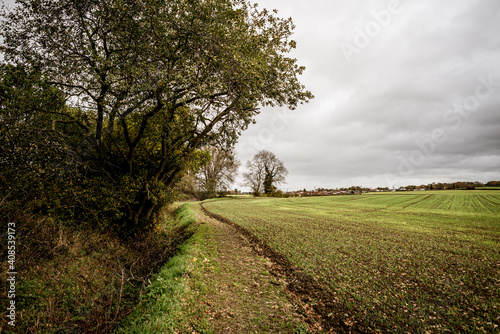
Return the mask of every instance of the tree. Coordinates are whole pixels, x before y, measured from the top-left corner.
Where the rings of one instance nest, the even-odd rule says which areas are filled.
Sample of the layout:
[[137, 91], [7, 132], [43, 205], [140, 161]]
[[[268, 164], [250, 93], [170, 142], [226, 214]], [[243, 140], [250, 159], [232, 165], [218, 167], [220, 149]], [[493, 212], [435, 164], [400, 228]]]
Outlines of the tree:
[[277, 184], [284, 183], [288, 172], [282, 161], [278, 159], [274, 153], [265, 150], [261, 150], [250, 160], [248, 161], [246, 166], [248, 171], [243, 174], [244, 180], [244, 185], [250, 187], [255, 196], [259, 196], [262, 192], [269, 194], [275, 192]]
[[[45, 115], [35, 112], [39, 110], [59, 111], [64, 107], [64, 100], [61, 92], [45, 83], [38, 72], [27, 69], [21, 66], [2, 64], [0, 70], [0, 202], [9, 199], [13, 206], [22, 206], [26, 204], [26, 200], [32, 200], [43, 195], [49, 186], [57, 188], [57, 179], [63, 177], [63, 171], [59, 168], [67, 155], [64, 143], [53, 128], [55, 120], [50, 114]], [[68, 127], [67, 135], [71, 133]], [[68, 136], [67, 141], [72, 139]], [[65, 177], [69, 173], [64, 173]]]
[[199, 187], [202, 193], [202, 197], [205, 198], [215, 197], [227, 192], [234, 181], [240, 164], [240, 162], [234, 158], [234, 155], [230, 152], [220, 150], [212, 146], [209, 151], [210, 153], [210, 161], [205, 165], [201, 167], [197, 176]]
[[199, 199], [199, 192], [198, 181], [195, 174], [191, 172], [187, 172], [182, 178], [176, 185], [179, 193], [178, 196], [181, 199]]
[[[281, 19], [266, 10], [261, 11], [243, 0], [206, 1], [202, 0], [105, 0], [17, 0], [17, 6], [10, 12], [4, 11], [0, 39], [4, 39], [1, 48], [6, 61], [39, 70], [49, 85], [56, 87], [64, 94], [68, 108], [61, 110], [37, 110], [36, 114], [47, 114], [55, 118], [56, 130], [64, 138], [64, 124], [71, 124], [81, 129], [78, 143], [85, 142], [88, 149], [81, 152], [77, 159], [88, 166], [87, 176], [96, 189], [105, 188], [111, 194], [122, 194], [115, 199], [127, 217], [115, 217], [124, 231], [134, 231], [148, 226], [155, 211], [169, 199], [165, 196], [186, 170], [196, 170], [200, 163], [200, 149], [208, 144], [228, 149], [233, 146], [241, 132], [253, 121], [261, 106], [287, 106], [292, 109], [313, 97], [297, 79], [304, 69], [293, 59], [286, 56], [296, 45], [290, 38], [293, 28], [292, 19]], [[84, 194], [95, 205], [106, 201], [102, 192]], [[73, 146], [71, 152], [79, 152]]]

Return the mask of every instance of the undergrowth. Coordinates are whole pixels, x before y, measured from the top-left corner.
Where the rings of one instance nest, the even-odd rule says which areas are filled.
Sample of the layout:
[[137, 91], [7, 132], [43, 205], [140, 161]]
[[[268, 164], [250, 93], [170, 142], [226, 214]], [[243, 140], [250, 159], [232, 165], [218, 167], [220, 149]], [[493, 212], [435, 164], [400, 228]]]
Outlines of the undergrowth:
[[[188, 225], [185, 220], [177, 222], [171, 212], [164, 212], [155, 230], [139, 240], [124, 241], [116, 237], [87, 230], [77, 229], [53, 218], [28, 215], [19, 210], [3, 213], [2, 222], [16, 222], [16, 269], [18, 273], [16, 287], [16, 327], [7, 325], [6, 317], [2, 317], [0, 324], [0, 333], [83, 333], [108, 333], [115, 330], [124, 317], [130, 314], [143, 297], [146, 289], [150, 284], [151, 278], [189, 236]], [[3, 272], [7, 273], [7, 224], [3, 223], [1, 234], [3, 242], [0, 246], [2, 257], [1, 267]], [[3, 306], [8, 303], [5, 279], [0, 296]]]

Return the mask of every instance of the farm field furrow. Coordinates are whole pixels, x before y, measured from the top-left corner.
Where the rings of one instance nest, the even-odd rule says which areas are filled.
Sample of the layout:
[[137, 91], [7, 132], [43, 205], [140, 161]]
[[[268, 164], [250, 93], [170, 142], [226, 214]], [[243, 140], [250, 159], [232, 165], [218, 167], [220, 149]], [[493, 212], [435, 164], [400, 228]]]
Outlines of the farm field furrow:
[[413, 332], [484, 332], [497, 332], [500, 319], [500, 210], [500, 191], [435, 191], [418, 193], [389, 193], [325, 197], [236, 199], [209, 202], [205, 203], [206, 209], [229, 219], [250, 231], [307, 272], [323, 286], [337, 296], [335, 302], [344, 304], [351, 313], [331, 315], [344, 318], [346, 324], [358, 322], [370, 331]]

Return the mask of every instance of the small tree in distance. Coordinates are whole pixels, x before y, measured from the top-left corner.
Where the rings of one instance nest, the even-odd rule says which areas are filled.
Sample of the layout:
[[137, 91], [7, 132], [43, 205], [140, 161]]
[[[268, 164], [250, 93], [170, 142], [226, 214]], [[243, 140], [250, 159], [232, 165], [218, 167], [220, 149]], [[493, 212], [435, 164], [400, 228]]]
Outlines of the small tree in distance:
[[220, 150], [212, 146], [209, 150], [211, 158], [209, 162], [201, 168], [197, 176], [197, 178], [202, 198], [210, 198], [219, 196], [227, 192], [234, 181], [239, 167], [241, 163], [235, 159], [233, 154], [231, 152]]
[[266, 194], [273, 194], [276, 190], [276, 186], [281, 183], [284, 183], [288, 172], [282, 161], [278, 159], [274, 153], [266, 150], [260, 150], [253, 158], [247, 162], [246, 166], [248, 171], [243, 174], [244, 180], [243, 185], [251, 188], [254, 196], [259, 196], [263, 192]]

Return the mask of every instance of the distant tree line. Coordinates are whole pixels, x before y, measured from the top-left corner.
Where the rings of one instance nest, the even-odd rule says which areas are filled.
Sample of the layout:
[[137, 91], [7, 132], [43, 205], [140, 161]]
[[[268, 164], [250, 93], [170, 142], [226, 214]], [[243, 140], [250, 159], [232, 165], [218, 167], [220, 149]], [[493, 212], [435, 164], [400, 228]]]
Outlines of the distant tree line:
[[486, 183], [486, 186], [489, 187], [500, 187], [500, 181], [490, 181]]
[[433, 183], [425, 185], [423, 184], [419, 186], [413, 185], [402, 186], [396, 189], [388, 187], [376, 187], [376, 188], [356, 186], [337, 188], [318, 188], [312, 191], [308, 191], [305, 189], [297, 192], [306, 193], [331, 193], [339, 191], [352, 191], [357, 193], [375, 191], [390, 191], [394, 190], [398, 191], [429, 190], [473, 190], [477, 188], [488, 187], [500, 187], [500, 181], [490, 181], [485, 184], [477, 181], [475, 182], [464, 182], [442, 183]]

